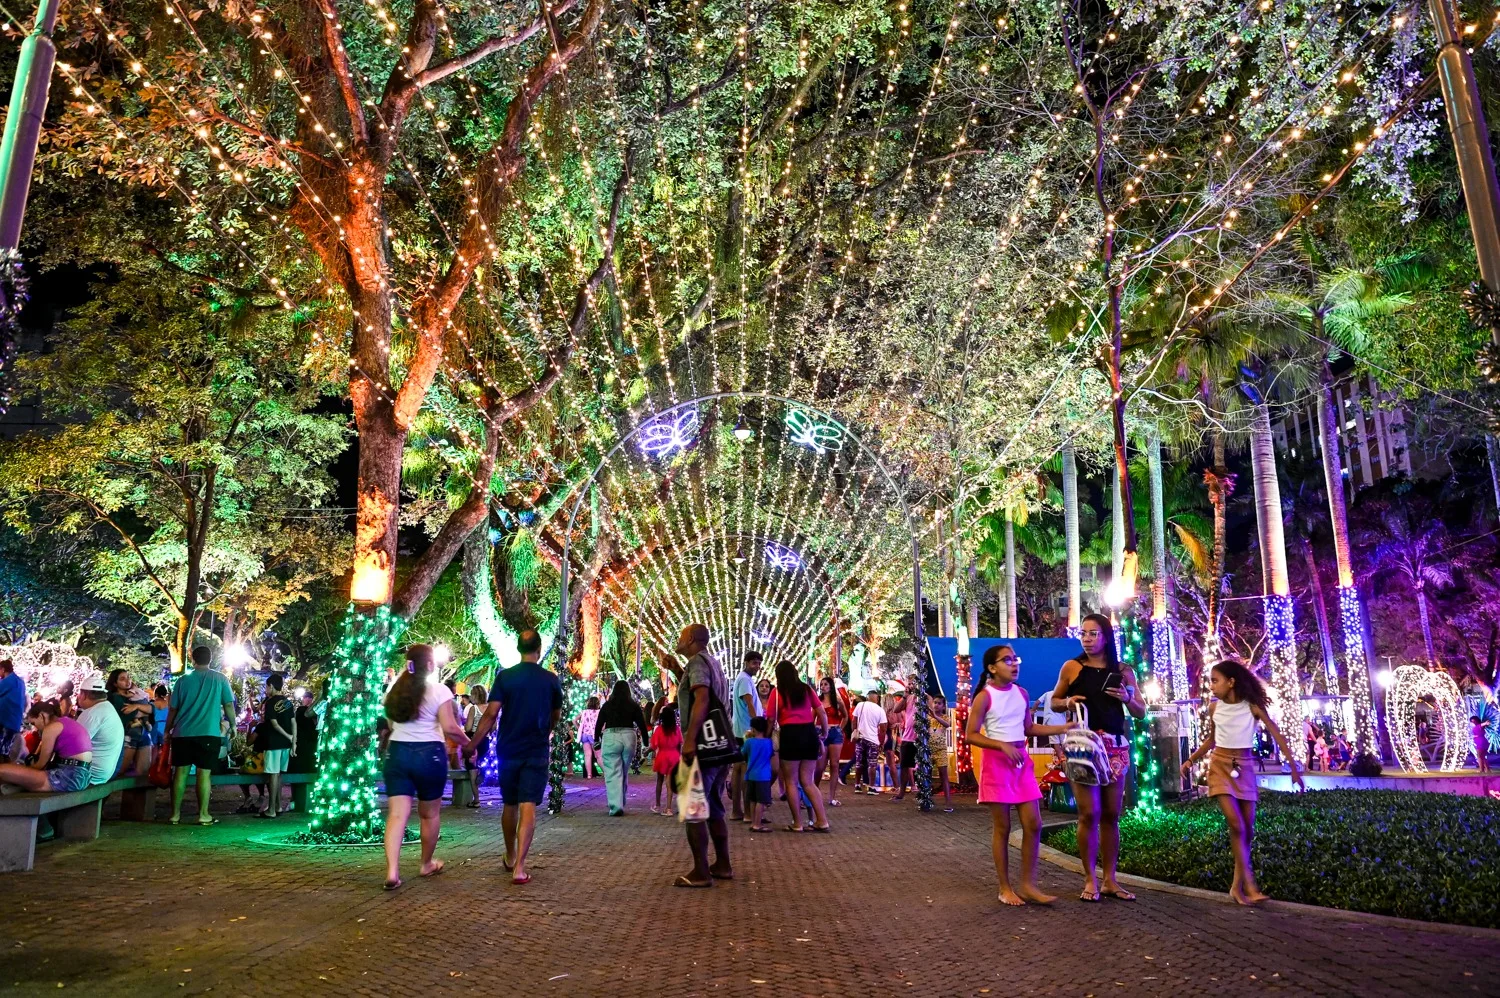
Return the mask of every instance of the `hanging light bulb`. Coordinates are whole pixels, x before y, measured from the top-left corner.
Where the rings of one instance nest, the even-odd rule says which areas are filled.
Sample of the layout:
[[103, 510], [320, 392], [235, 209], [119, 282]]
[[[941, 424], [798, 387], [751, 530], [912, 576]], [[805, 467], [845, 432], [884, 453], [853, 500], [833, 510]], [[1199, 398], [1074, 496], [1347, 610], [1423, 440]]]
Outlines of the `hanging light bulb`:
[[742, 413], [738, 418], [733, 433], [734, 437], [739, 441], [743, 443], [749, 441], [753, 435], [753, 431], [747, 424]]

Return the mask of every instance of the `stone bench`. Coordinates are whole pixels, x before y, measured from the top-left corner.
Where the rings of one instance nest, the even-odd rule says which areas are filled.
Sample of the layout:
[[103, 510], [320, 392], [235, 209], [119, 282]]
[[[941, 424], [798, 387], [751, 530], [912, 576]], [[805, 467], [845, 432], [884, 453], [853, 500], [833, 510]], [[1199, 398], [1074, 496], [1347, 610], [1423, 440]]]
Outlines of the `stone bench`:
[[465, 806], [475, 799], [475, 789], [474, 776], [477, 770], [457, 769], [448, 771], [448, 777], [451, 783], [451, 794], [450, 801], [453, 807]]
[[[119, 778], [70, 793], [22, 793], [0, 796], [0, 873], [33, 869], [37, 824], [43, 814], [58, 814], [57, 827], [62, 838], [73, 841], [86, 841], [98, 838], [103, 801], [115, 792], [121, 793], [121, 819], [136, 821], [152, 821], [154, 816], [157, 788], [144, 777]], [[306, 813], [309, 787], [317, 780], [317, 773], [282, 774], [282, 784], [292, 786], [295, 807]], [[233, 772], [212, 775], [212, 785], [257, 785], [266, 782], [266, 775]]]
[[87, 787], [81, 790], [67, 793], [22, 793], [0, 796], [0, 872], [25, 871], [33, 868], [38, 820], [43, 815], [55, 813], [58, 832], [64, 840], [85, 841], [98, 838], [103, 801], [115, 791], [134, 790], [145, 781], [135, 777], [126, 777]]

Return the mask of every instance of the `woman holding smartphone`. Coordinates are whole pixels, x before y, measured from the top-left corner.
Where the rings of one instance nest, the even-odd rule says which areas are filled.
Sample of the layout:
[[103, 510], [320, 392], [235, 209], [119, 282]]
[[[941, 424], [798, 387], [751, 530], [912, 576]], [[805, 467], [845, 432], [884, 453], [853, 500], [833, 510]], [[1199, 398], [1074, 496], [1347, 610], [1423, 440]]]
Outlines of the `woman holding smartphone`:
[[[1052, 709], [1064, 712], [1079, 703], [1087, 710], [1087, 726], [1100, 735], [1108, 754], [1112, 781], [1106, 786], [1086, 786], [1070, 781], [1078, 811], [1078, 846], [1085, 879], [1080, 900], [1098, 903], [1100, 896], [1133, 901], [1135, 896], [1118, 885], [1119, 822], [1131, 752], [1125, 715], [1127, 709], [1136, 719], [1145, 716], [1145, 705], [1139, 694], [1139, 682], [1133, 670], [1119, 662], [1111, 623], [1105, 615], [1093, 614], [1084, 617], [1079, 630], [1083, 653], [1065, 663], [1049, 703]], [[1102, 889], [1096, 877], [1096, 862], [1102, 858]]]

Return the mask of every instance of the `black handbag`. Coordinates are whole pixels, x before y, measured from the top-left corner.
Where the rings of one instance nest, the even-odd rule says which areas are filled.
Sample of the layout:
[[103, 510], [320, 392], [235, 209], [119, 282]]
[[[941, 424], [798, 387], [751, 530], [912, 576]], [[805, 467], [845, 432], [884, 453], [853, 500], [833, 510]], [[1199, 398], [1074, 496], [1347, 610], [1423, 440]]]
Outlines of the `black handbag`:
[[697, 733], [695, 742], [696, 756], [701, 769], [729, 765], [740, 760], [740, 748], [725, 708], [713, 691], [709, 689], [709, 708], [704, 720]]

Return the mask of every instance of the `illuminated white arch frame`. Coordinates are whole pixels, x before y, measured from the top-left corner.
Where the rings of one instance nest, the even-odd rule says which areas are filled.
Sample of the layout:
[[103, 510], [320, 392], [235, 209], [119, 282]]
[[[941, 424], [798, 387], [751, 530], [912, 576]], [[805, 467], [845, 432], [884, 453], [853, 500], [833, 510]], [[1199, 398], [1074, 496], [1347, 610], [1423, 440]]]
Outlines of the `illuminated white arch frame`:
[[865, 445], [856, 433], [830, 413], [806, 402], [767, 392], [730, 391], [708, 394], [684, 401], [657, 413], [628, 432], [598, 461], [588, 478], [580, 487], [569, 516], [565, 534], [559, 592], [560, 602], [559, 624], [549, 655], [565, 659], [571, 638], [570, 619], [571, 543], [579, 511], [604, 469], [616, 455], [635, 439], [645, 426], [687, 408], [728, 399], [755, 399], [779, 403], [815, 414], [838, 426], [861, 455], [868, 457], [898, 501], [911, 541], [913, 592], [913, 633], [920, 662], [926, 659], [925, 633], [922, 620], [921, 564], [918, 526], [905, 495], [876, 453]]

